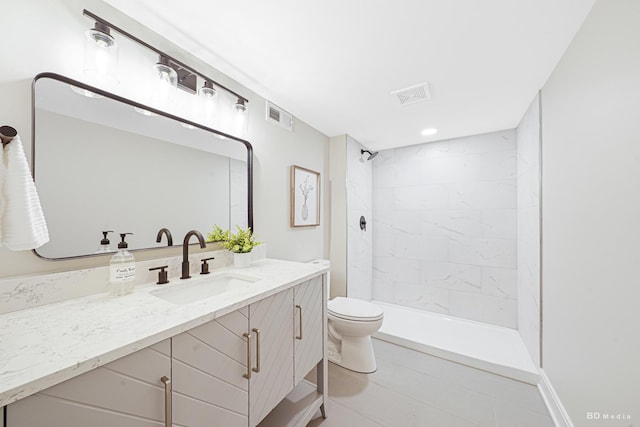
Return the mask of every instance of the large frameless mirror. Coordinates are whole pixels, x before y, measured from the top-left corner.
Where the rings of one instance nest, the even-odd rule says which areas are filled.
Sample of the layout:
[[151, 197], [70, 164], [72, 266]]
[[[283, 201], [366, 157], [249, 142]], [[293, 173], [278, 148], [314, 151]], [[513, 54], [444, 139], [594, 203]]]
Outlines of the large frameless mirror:
[[252, 227], [252, 148], [248, 142], [198, 125], [53, 73], [42, 73], [33, 82], [33, 173], [50, 234], [50, 242], [35, 251], [39, 256], [48, 259], [63, 259], [93, 255], [99, 250], [103, 231], [114, 230], [110, 235], [111, 249], [116, 250], [119, 233], [132, 232], [127, 239], [130, 249], [147, 249], [168, 245], [165, 237], [161, 243], [156, 243], [156, 235], [161, 228], [169, 228], [177, 245], [188, 230], [195, 229], [205, 233], [216, 224], [224, 228]]

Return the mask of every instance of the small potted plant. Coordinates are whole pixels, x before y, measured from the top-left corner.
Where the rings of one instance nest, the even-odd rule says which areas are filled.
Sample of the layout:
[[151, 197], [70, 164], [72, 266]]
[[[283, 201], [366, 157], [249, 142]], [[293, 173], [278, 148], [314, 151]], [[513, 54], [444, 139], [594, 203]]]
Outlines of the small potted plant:
[[207, 242], [213, 242], [211, 243], [220, 242], [224, 242], [228, 240], [230, 235], [230, 230], [225, 230], [216, 224], [211, 232], [207, 234]]
[[237, 233], [234, 234], [229, 232], [228, 240], [221, 242], [223, 247], [234, 253], [234, 266], [238, 268], [243, 268], [248, 267], [251, 263], [251, 250], [262, 243], [255, 240], [250, 227], [246, 229], [242, 229], [241, 227], [236, 225]]

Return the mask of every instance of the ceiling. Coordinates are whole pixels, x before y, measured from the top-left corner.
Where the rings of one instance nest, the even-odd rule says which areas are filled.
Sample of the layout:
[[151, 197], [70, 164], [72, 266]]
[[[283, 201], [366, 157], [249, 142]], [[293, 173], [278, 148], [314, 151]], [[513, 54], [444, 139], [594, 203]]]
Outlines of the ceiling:
[[[483, 133], [516, 127], [537, 92], [544, 84], [588, 13], [595, 0], [358, 0], [326, 0], [313, 2], [296, 0], [253, 0], [231, 1], [209, 0], [183, 0], [179, 2], [163, 0], [104, 0], [110, 4], [260, 95], [270, 100], [328, 136], [348, 134], [371, 149], [377, 150]], [[428, 81], [431, 100], [400, 107], [393, 102], [391, 92]], [[426, 128], [438, 128], [438, 134], [424, 138], [420, 132]]]

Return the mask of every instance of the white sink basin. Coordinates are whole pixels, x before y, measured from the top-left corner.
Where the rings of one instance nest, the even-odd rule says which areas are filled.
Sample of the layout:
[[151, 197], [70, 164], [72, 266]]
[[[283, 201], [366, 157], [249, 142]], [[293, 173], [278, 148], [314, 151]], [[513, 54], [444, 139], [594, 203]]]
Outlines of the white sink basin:
[[154, 296], [175, 304], [184, 304], [206, 299], [210, 297], [230, 291], [246, 289], [249, 284], [262, 280], [256, 277], [230, 272], [229, 272], [202, 278], [194, 282], [193, 279], [182, 280], [174, 282], [168, 287], [155, 290], [150, 292]]

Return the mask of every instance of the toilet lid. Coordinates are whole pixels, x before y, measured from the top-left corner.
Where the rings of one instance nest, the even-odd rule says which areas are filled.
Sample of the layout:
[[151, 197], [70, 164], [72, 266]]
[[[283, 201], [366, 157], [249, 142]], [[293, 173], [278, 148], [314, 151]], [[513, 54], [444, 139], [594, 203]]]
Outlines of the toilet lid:
[[378, 320], [383, 317], [383, 312], [381, 308], [374, 304], [366, 301], [352, 298], [336, 297], [328, 302], [328, 312], [337, 317], [349, 320], [371, 321]]

